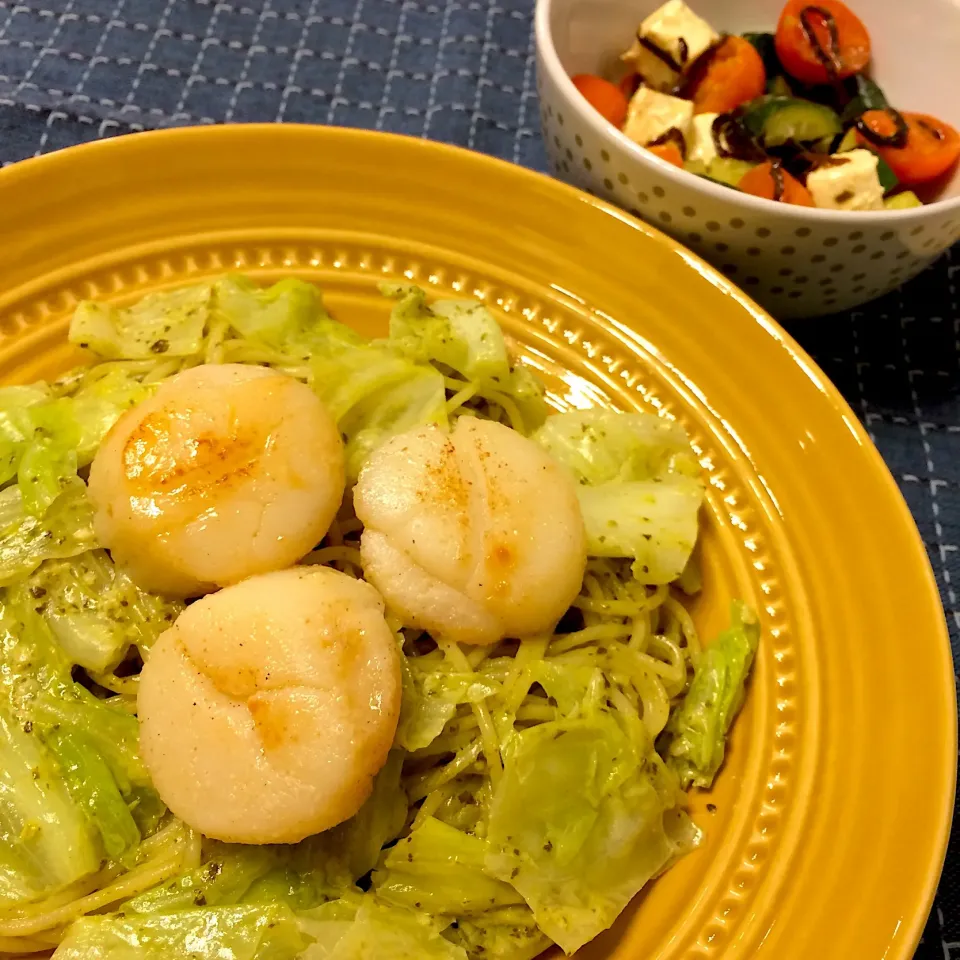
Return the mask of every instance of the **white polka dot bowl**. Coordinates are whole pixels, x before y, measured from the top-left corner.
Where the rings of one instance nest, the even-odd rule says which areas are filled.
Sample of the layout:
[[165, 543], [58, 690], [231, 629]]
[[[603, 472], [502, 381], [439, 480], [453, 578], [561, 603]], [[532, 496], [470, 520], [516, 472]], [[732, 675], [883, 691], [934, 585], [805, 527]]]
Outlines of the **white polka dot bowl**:
[[[640, 20], [660, 5], [659, 0], [537, 0], [535, 22], [538, 80], [544, 138], [553, 175], [614, 203], [665, 231], [711, 262], [781, 320], [814, 316], [856, 307], [891, 290], [920, 272], [960, 238], [960, 173], [956, 173], [934, 202], [919, 208], [886, 211], [852, 212], [805, 208], [756, 198], [692, 175], [652, 156], [607, 122], [581, 97], [569, 77], [582, 72], [616, 76], [618, 55], [628, 45]], [[846, 0], [865, 22], [873, 43], [873, 72], [892, 102], [904, 109], [930, 113], [960, 128], [960, 97], [956, 96], [960, 42], [960, 4], [952, 0]], [[781, 0], [688, 0], [693, 9], [718, 29], [730, 32], [774, 29]]]

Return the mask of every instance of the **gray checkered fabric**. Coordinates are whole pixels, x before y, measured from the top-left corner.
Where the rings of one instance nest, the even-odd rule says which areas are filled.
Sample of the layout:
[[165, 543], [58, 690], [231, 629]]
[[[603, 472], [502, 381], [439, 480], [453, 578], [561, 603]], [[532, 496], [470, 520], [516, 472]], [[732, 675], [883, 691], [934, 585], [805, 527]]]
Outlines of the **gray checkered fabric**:
[[[459, 144], [541, 170], [546, 166], [539, 134], [534, 74], [531, 0], [236, 0], [0, 0], [0, 160], [3, 164], [102, 137], [175, 125], [274, 120], [345, 125], [400, 132]], [[960, 658], [960, 266], [960, 247], [901, 290], [859, 311], [795, 325], [792, 331], [838, 386], [865, 423], [906, 498], [928, 550], [946, 609], [955, 659]], [[960, 838], [953, 839], [937, 901], [916, 957], [960, 960]]]

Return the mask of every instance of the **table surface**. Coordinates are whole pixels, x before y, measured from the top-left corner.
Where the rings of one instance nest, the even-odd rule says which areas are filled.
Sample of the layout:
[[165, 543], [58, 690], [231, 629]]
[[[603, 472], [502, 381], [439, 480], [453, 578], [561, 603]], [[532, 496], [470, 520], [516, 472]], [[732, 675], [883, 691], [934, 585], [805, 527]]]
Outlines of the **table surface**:
[[[237, 0], [0, 0], [0, 160], [3, 164], [101, 137], [184, 124], [262, 121], [329, 123], [400, 132], [459, 144], [541, 170], [545, 169], [535, 92], [531, 0]], [[960, 397], [960, 245], [918, 279], [861, 310], [793, 325], [791, 331], [834, 381], [866, 425], [907, 500], [928, 551], [946, 611], [955, 661], [960, 661]], [[960, 839], [955, 832], [937, 899], [916, 958], [960, 959]]]

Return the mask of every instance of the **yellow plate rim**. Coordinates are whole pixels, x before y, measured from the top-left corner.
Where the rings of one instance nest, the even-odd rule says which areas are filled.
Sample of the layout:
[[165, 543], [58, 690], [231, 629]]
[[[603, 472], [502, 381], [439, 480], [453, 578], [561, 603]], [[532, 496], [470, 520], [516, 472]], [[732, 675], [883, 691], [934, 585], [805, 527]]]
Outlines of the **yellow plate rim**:
[[[828, 401], [837, 417], [842, 418], [869, 460], [870, 472], [882, 481], [886, 501], [898, 511], [898, 522], [911, 530], [912, 553], [908, 564], [924, 571], [926, 594], [922, 599], [923, 604], [939, 611], [937, 637], [929, 639], [936, 647], [952, 695], [952, 725], [945, 738], [942, 762], [953, 788], [941, 796], [936, 819], [936, 854], [930, 861], [923, 890], [918, 892], [902, 950], [894, 956], [908, 960], [908, 950], [918, 943], [932, 904], [947, 848], [953, 815], [957, 765], [957, 715], [953, 659], [939, 591], [925, 547], [900, 489], [867, 432], [845, 399], [793, 337], [746, 295], [690, 251], [662, 233], [605, 202], [531, 170], [451, 145], [393, 134], [346, 128], [330, 128], [299, 124], [249, 124], [241, 128], [252, 135], [278, 138], [327, 137], [339, 142], [347, 150], [352, 143], [379, 140], [404, 141], [421, 150], [450, 158], [459, 164], [508, 170], [517, 183], [584, 203], [605, 214], [627, 223], [631, 228], [673, 251], [721, 293], [735, 300], [768, 337], [776, 341], [794, 363]], [[15, 189], [19, 178], [37, 175], [53, 178], [70, 175], [70, 168], [79, 154], [95, 157], [101, 151], [112, 155], [129, 148], [132, 141], [189, 145], [196, 140], [221, 139], [227, 143], [241, 125], [168, 129], [92, 142], [25, 161], [0, 170], [0, 190]], [[30, 282], [15, 287], [19, 296], [29, 292]], [[51, 273], [37, 280], [49, 280]]]

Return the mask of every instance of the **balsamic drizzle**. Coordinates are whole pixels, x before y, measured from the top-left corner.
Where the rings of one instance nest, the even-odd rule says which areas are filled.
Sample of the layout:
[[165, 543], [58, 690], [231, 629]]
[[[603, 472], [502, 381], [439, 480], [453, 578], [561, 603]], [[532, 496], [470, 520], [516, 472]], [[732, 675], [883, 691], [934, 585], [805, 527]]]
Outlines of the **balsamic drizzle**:
[[857, 119], [855, 125], [858, 131], [869, 141], [877, 146], [886, 146], [900, 148], [906, 145], [909, 133], [907, 122], [900, 112], [891, 107], [887, 107], [883, 112], [889, 115], [895, 124], [895, 129], [893, 133], [886, 136], [878, 133], [867, 124], [862, 115]]
[[802, 151], [797, 154], [796, 161], [798, 166], [803, 165], [807, 172], [817, 169], [821, 169], [830, 167], [843, 166], [851, 161], [842, 155], [837, 155], [821, 154], [810, 151]]
[[[693, 62], [689, 71], [685, 76], [681, 77], [673, 92], [678, 96], [685, 98], [690, 98], [690, 92], [700, 81], [705, 73], [709, 68], [720, 48], [729, 36], [725, 32]], [[686, 59], [688, 55], [687, 43], [681, 39], [681, 51]]]
[[942, 141], [946, 138], [943, 130], [935, 126], [920, 118], [915, 118], [915, 123], [933, 136], [938, 141]]
[[[827, 9], [814, 5], [807, 5], [799, 13], [799, 21], [805, 38], [813, 50], [817, 58], [826, 70], [831, 82], [836, 82], [843, 67], [843, 63], [840, 53], [840, 47], [838, 30], [835, 18]], [[813, 28], [810, 14], [815, 14], [820, 17], [821, 21], [827, 30], [829, 41], [829, 49], [825, 49]]]
[[649, 143], [648, 146], [661, 146], [671, 142], [677, 145], [683, 157], [686, 158], [687, 147], [685, 139], [681, 131], [677, 127], [672, 127]]
[[780, 160], [774, 160], [771, 165], [771, 175], [773, 182], [773, 194], [772, 199], [775, 201], [782, 201], [785, 189], [785, 181]]
[[[638, 33], [637, 36], [637, 42], [645, 49], [659, 59], [671, 69], [678, 73], [682, 73], [682, 65], [678, 63], [669, 53]], [[685, 42], [681, 41], [681, 53], [685, 55], [687, 50]]]
[[722, 157], [761, 162], [767, 158], [765, 152], [759, 148], [753, 139], [744, 129], [737, 114], [728, 112], [718, 115], [714, 120], [711, 126], [711, 134], [717, 154]]

